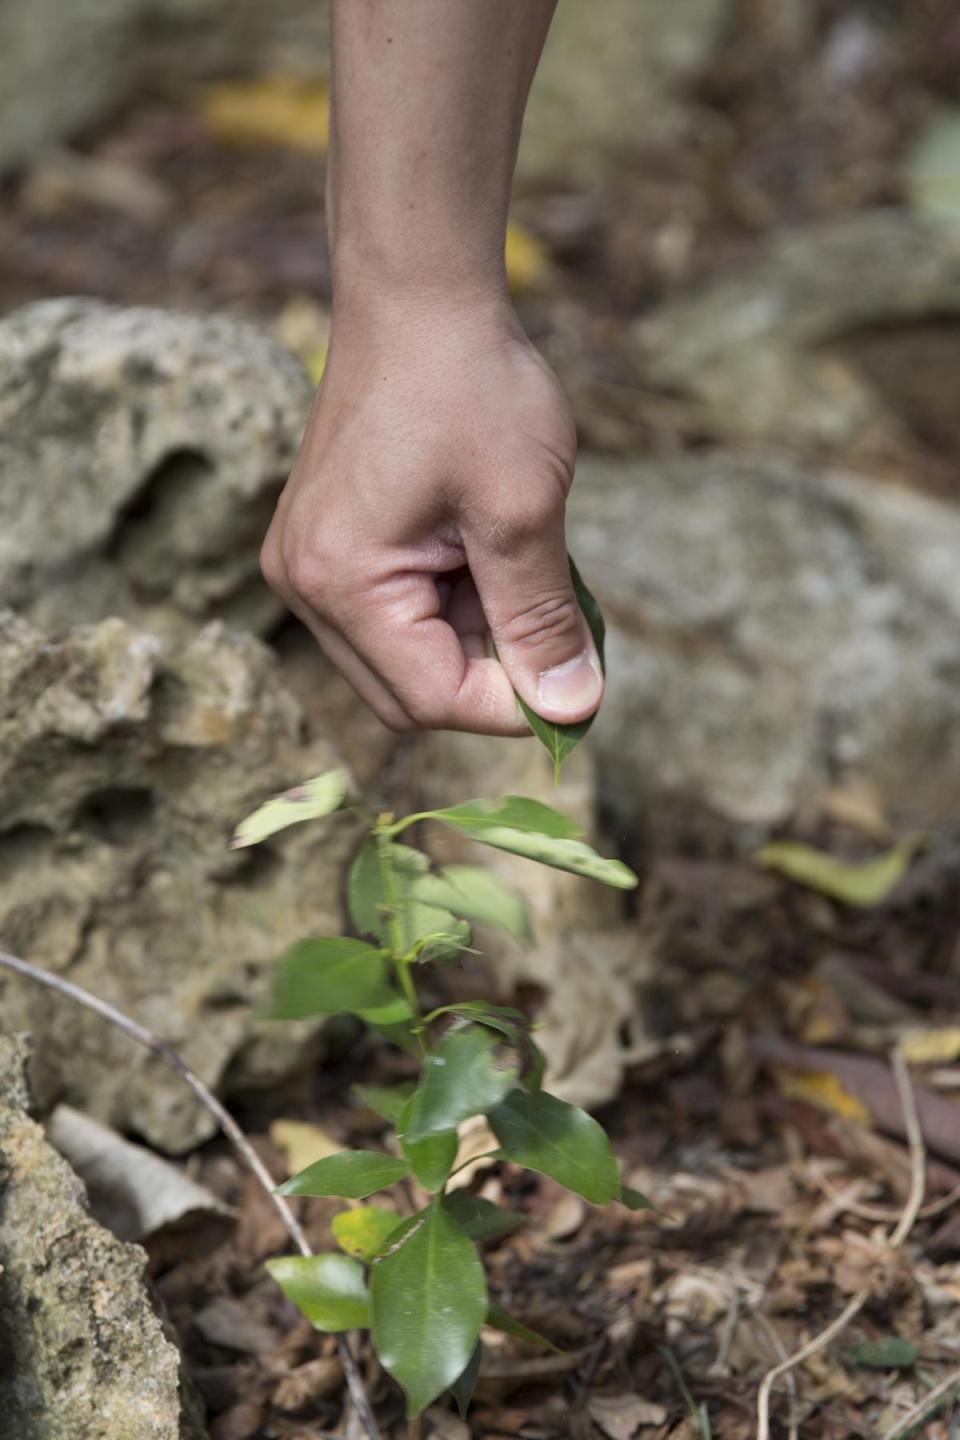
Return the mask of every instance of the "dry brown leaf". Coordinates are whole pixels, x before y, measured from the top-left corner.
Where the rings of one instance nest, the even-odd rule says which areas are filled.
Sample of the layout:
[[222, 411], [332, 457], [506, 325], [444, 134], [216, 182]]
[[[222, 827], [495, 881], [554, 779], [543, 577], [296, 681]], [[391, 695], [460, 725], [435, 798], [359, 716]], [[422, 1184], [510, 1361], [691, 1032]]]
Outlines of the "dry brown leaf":
[[820, 797], [820, 807], [823, 814], [829, 819], [881, 844], [888, 844], [893, 836], [880, 789], [874, 782], [864, 777], [850, 779], [845, 785], [828, 788]]
[[588, 1399], [588, 1411], [595, 1423], [613, 1440], [631, 1440], [641, 1425], [662, 1425], [667, 1417], [667, 1411], [663, 1406], [646, 1400], [634, 1393], [616, 1396], [593, 1395]]
[[296, 1174], [319, 1160], [344, 1151], [346, 1147], [342, 1145], [321, 1128], [311, 1123], [289, 1119], [278, 1119], [269, 1126], [269, 1136], [272, 1143], [284, 1153], [290, 1175]]

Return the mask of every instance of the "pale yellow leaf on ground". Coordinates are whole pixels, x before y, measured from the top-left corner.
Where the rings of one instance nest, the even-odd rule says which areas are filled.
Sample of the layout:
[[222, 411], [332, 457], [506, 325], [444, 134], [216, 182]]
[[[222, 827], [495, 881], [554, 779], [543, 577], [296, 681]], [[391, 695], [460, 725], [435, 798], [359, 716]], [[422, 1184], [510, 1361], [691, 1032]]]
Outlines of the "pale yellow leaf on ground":
[[550, 275], [551, 267], [549, 254], [540, 240], [530, 232], [512, 220], [507, 226], [505, 250], [505, 261], [509, 288], [515, 293], [531, 292], [544, 288]]
[[880, 856], [864, 861], [847, 861], [801, 843], [779, 842], [760, 847], [753, 858], [762, 866], [777, 871], [793, 881], [845, 904], [858, 907], [869, 907], [883, 903], [903, 877], [923, 840], [915, 836], [901, 842]]
[[850, 779], [846, 784], [827, 788], [820, 797], [820, 810], [831, 820], [861, 834], [867, 838], [881, 844], [889, 844], [893, 838], [881, 791], [875, 783], [865, 777]]
[[800, 1072], [774, 1066], [773, 1074], [778, 1089], [785, 1098], [805, 1101], [829, 1113], [852, 1120], [869, 1127], [872, 1123], [870, 1111], [858, 1098], [846, 1091], [835, 1074], [827, 1071], [810, 1071]]
[[588, 1410], [591, 1418], [611, 1440], [631, 1440], [640, 1426], [662, 1425], [667, 1417], [667, 1411], [659, 1404], [648, 1401], [637, 1395], [628, 1394], [617, 1396], [595, 1395], [588, 1400]]
[[900, 1040], [899, 1047], [904, 1059], [913, 1064], [950, 1064], [960, 1058], [960, 1026], [951, 1026], [928, 1030], [918, 1029], [906, 1032]]
[[309, 295], [298, 295], [290, 298], [284, 305], [274, 323], [274, 332], [278, 339], [302, 361], [313, 384], [318, 385], [324, 372], [329, 344], [330, 326], [330, 312]]
[[197, 106], [199, 115], [206, 128], [215, 138], [233, 145], [273, 144], [326, 155], [329, 139], [329, 88], [326, 79], [306, 81], [298, 77], [280, 75], [251, 80], [232, 80], [208, 86], [201, 92]]
[[269, 1126], [269, 1136], [272, 1142], [284, 1152], [290, 1174], [296, 1174], [310, 1165], [333, 1154], [342, 1153], [346, 1148], [319, 1127], [310, 1123], [288, 1119], [278, 1119]]

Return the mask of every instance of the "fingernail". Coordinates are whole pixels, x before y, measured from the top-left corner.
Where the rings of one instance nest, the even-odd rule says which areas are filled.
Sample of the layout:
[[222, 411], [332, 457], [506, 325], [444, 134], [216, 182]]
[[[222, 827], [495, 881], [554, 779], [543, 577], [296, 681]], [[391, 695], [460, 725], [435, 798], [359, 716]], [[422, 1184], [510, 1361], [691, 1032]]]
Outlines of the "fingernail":
[[573, 659], [541, 673], [539, 680], [539, 698], [542, 706], [556, 712], [579, 716], [593, 708], [599, 703], [603, 685], [602, 677], [597, 661], [590, 651], [584, 651]]

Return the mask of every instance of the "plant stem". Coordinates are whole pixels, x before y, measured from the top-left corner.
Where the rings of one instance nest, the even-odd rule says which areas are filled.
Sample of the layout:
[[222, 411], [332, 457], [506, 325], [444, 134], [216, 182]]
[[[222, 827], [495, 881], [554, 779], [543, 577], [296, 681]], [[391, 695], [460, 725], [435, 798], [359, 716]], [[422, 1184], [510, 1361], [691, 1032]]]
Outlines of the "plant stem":
[[393, 859], [391, 852], [393, 825], [378, 822], [374, 835], [377, 851], [386, 912], [390, 958], [399, 984], [414, 1017], [414, 1029], [421, 1052], [426, 1054], [426, 1046], [423, 1037], [423, 1021], [415, 986], [410, 971], [410, 963], [406, 956], [400, 925], [399, 903], [396, 889]]

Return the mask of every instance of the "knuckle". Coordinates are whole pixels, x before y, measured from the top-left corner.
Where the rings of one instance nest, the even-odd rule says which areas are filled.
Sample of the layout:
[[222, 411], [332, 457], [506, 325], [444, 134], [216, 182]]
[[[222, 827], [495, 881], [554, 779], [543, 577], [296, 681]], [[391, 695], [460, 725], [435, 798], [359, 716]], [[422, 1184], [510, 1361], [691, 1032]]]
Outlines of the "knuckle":
[[567, 592], [544, 595], [507, 621], [502, 629], [507, 643], [526, 646], [535, 645], [575, 645], [582, 639], [580, 610], [573, 595]]
[[491, 548], [499, 555], [509, 557], [524, 551], [552, 529], [562, 514], [563, 498], [560, 492], [543, 491], [527, 496], [513, 503], [508, 513], [496, 519], [491, 526], [490, 535]]
[[312, 548], [308, 550], [300, 550], [287, 559], [286, 568], [289, 584], [296, 595], [310, 604], [312, 608], [319, 610], [326, 608], [334, 586], [332, 565], [321, 552]]
[[259, 562], [261, 573], [267, 585], [277, 593], [283, 593], [288, 587], [288, 581], [287, 572], [278, 545], [269, 532], [260, 549]]

